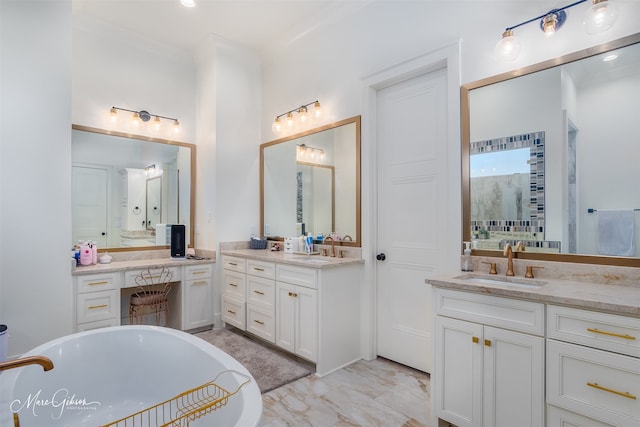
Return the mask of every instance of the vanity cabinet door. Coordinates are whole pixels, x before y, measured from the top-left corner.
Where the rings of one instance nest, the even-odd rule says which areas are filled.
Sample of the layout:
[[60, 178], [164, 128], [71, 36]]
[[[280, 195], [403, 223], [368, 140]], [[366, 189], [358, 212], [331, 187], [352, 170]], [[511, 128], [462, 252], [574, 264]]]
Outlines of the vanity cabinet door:
[[435, 413], [437, 417], [448, 421], [460, 427], [482, 426], [482, 411], [483, 327], [479, 324], [452, 318], [437, 316], [435, 320], [434, 372], [432, 379]]
[[545, 342], [544, 338], [492, 327], [485, 326], [483, 344], [483, 421], [483, 426], [508, 427], [514, 426], [525, 427], [536, 427], [544, 425], [544, 412]]
[[318, 325], [317, 290], [289, 284], [276, 282], [276, 344], [284, 349], [313, 362], [317, 362]]
[[186, 304], [183, 304], [183, 310], [182, 329], [187, 330], [213, 325], [212, 269], [211, 265], [196, 265], [184, 267], [184, 278], [182, 285]]
[[435, 321], [434, 375], [432, 375], [436, 416], [460, 427], [514, 427], [538, 427], [544, 425], [544, 380], [545, 338], [438, 315]]

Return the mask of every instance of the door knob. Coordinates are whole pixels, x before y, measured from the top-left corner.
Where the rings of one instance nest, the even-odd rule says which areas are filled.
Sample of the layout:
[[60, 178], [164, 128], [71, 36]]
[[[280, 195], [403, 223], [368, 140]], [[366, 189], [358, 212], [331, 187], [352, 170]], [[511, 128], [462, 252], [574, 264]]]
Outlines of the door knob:
[[384, 261], [386, 259], [386, 255], [384, 253], [380, 253], [376, 255], [376, 259], [379, 261]]

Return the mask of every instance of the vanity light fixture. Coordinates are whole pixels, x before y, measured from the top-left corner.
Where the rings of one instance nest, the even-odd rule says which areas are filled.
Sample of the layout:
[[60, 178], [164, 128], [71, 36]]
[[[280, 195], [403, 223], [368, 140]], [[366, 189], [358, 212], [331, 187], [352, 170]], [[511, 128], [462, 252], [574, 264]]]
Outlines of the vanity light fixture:
[[[285, 128], [292, 131], [298, 124], [303, 125], [309, 121], [310, 116], [315, 119], [319, 119], [321, 115], [321, 108], [320, 103], [317, 99], [316, 101], [306, 104], [281, 114], [276, 117], [272, 125], [272, 131], [276, 134], [281, 133]], [[310, 114], [309, 107], [313, 106]], [[280, 119], [286, 116], [284, 123], [282, 119]]]
[[144, 168], [145, 175], [149, 176], [150, 175], [155, 175], [156, 173], [156, 164], [154, 163]]
[[589, 1], [593, 4], [586, 12], [583, 19], [583, 23], [584, 29], [587, 34], [593, 34], [606, 31], [612, 27], [616, 20], [618, 15], [617, 7], [609, 0], [579, 0], [564, 7], [553, 9], [546, 13], [505, 29], [500, 40], [495, 47], [495, 56], [505, 61], [512, 61], [517, 58], [520, 51], [520, 43], [512, 30], [535, 21], [539, 21], [540, 28], [544, 33], [546, 37], [550, 37], [561, 28], [567, 18], [566, 10], [585, 2]]
[[148, 111], [144, 110], [137, 111], [113, 106], [110, 110], [110, 117], [112, 122], [117, 122], [118, 118], [118, 110], [125, 111], [132, 113], [132, 124], [136, 127], [141, 127], [145, 123], [150, 121], [153, 116], [152, 125], [154, 130], [159, 131], [162, 125], [161, 119], [169, 120], [173, 122], [173, 130], [177, 133], [180, 129], [180, 124], [178, 119], [149, 113]]
[[314, 147], [304, 144], [297, 144], [296, 161], [308, 161], [310, 160], [315, 161], [320, 160], [324, 160], [325, 156], [323, 149]]

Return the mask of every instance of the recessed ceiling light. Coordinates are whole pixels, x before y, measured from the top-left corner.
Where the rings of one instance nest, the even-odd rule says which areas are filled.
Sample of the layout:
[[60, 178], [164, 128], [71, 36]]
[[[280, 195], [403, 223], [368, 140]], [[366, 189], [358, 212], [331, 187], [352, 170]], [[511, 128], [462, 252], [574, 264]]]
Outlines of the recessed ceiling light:
[[180, 0], [180, 2], [183, 6], [188, 7], [190, 8], [195, 6], [195, 0]]
[[613, 61], [613, 60], [617, 59], [618, 55], [616, 54], [611, 54], [604, 57], [603, 60], [605, 62]]

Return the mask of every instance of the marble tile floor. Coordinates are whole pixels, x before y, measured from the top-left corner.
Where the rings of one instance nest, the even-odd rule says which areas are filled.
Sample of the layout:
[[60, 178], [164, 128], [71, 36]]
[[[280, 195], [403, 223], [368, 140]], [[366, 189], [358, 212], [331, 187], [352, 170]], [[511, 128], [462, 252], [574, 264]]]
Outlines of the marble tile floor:
[[286, 426], [305, 427], [353, 427], [357, 426], [370, 427], [428, 427], [430, 415], [430, 398], [429, 375], [382, 358], [370, 361], [362, 360], [321, 378], [310, 375], [271, 391], [263, 394], [263, 427], [282, 427]]

